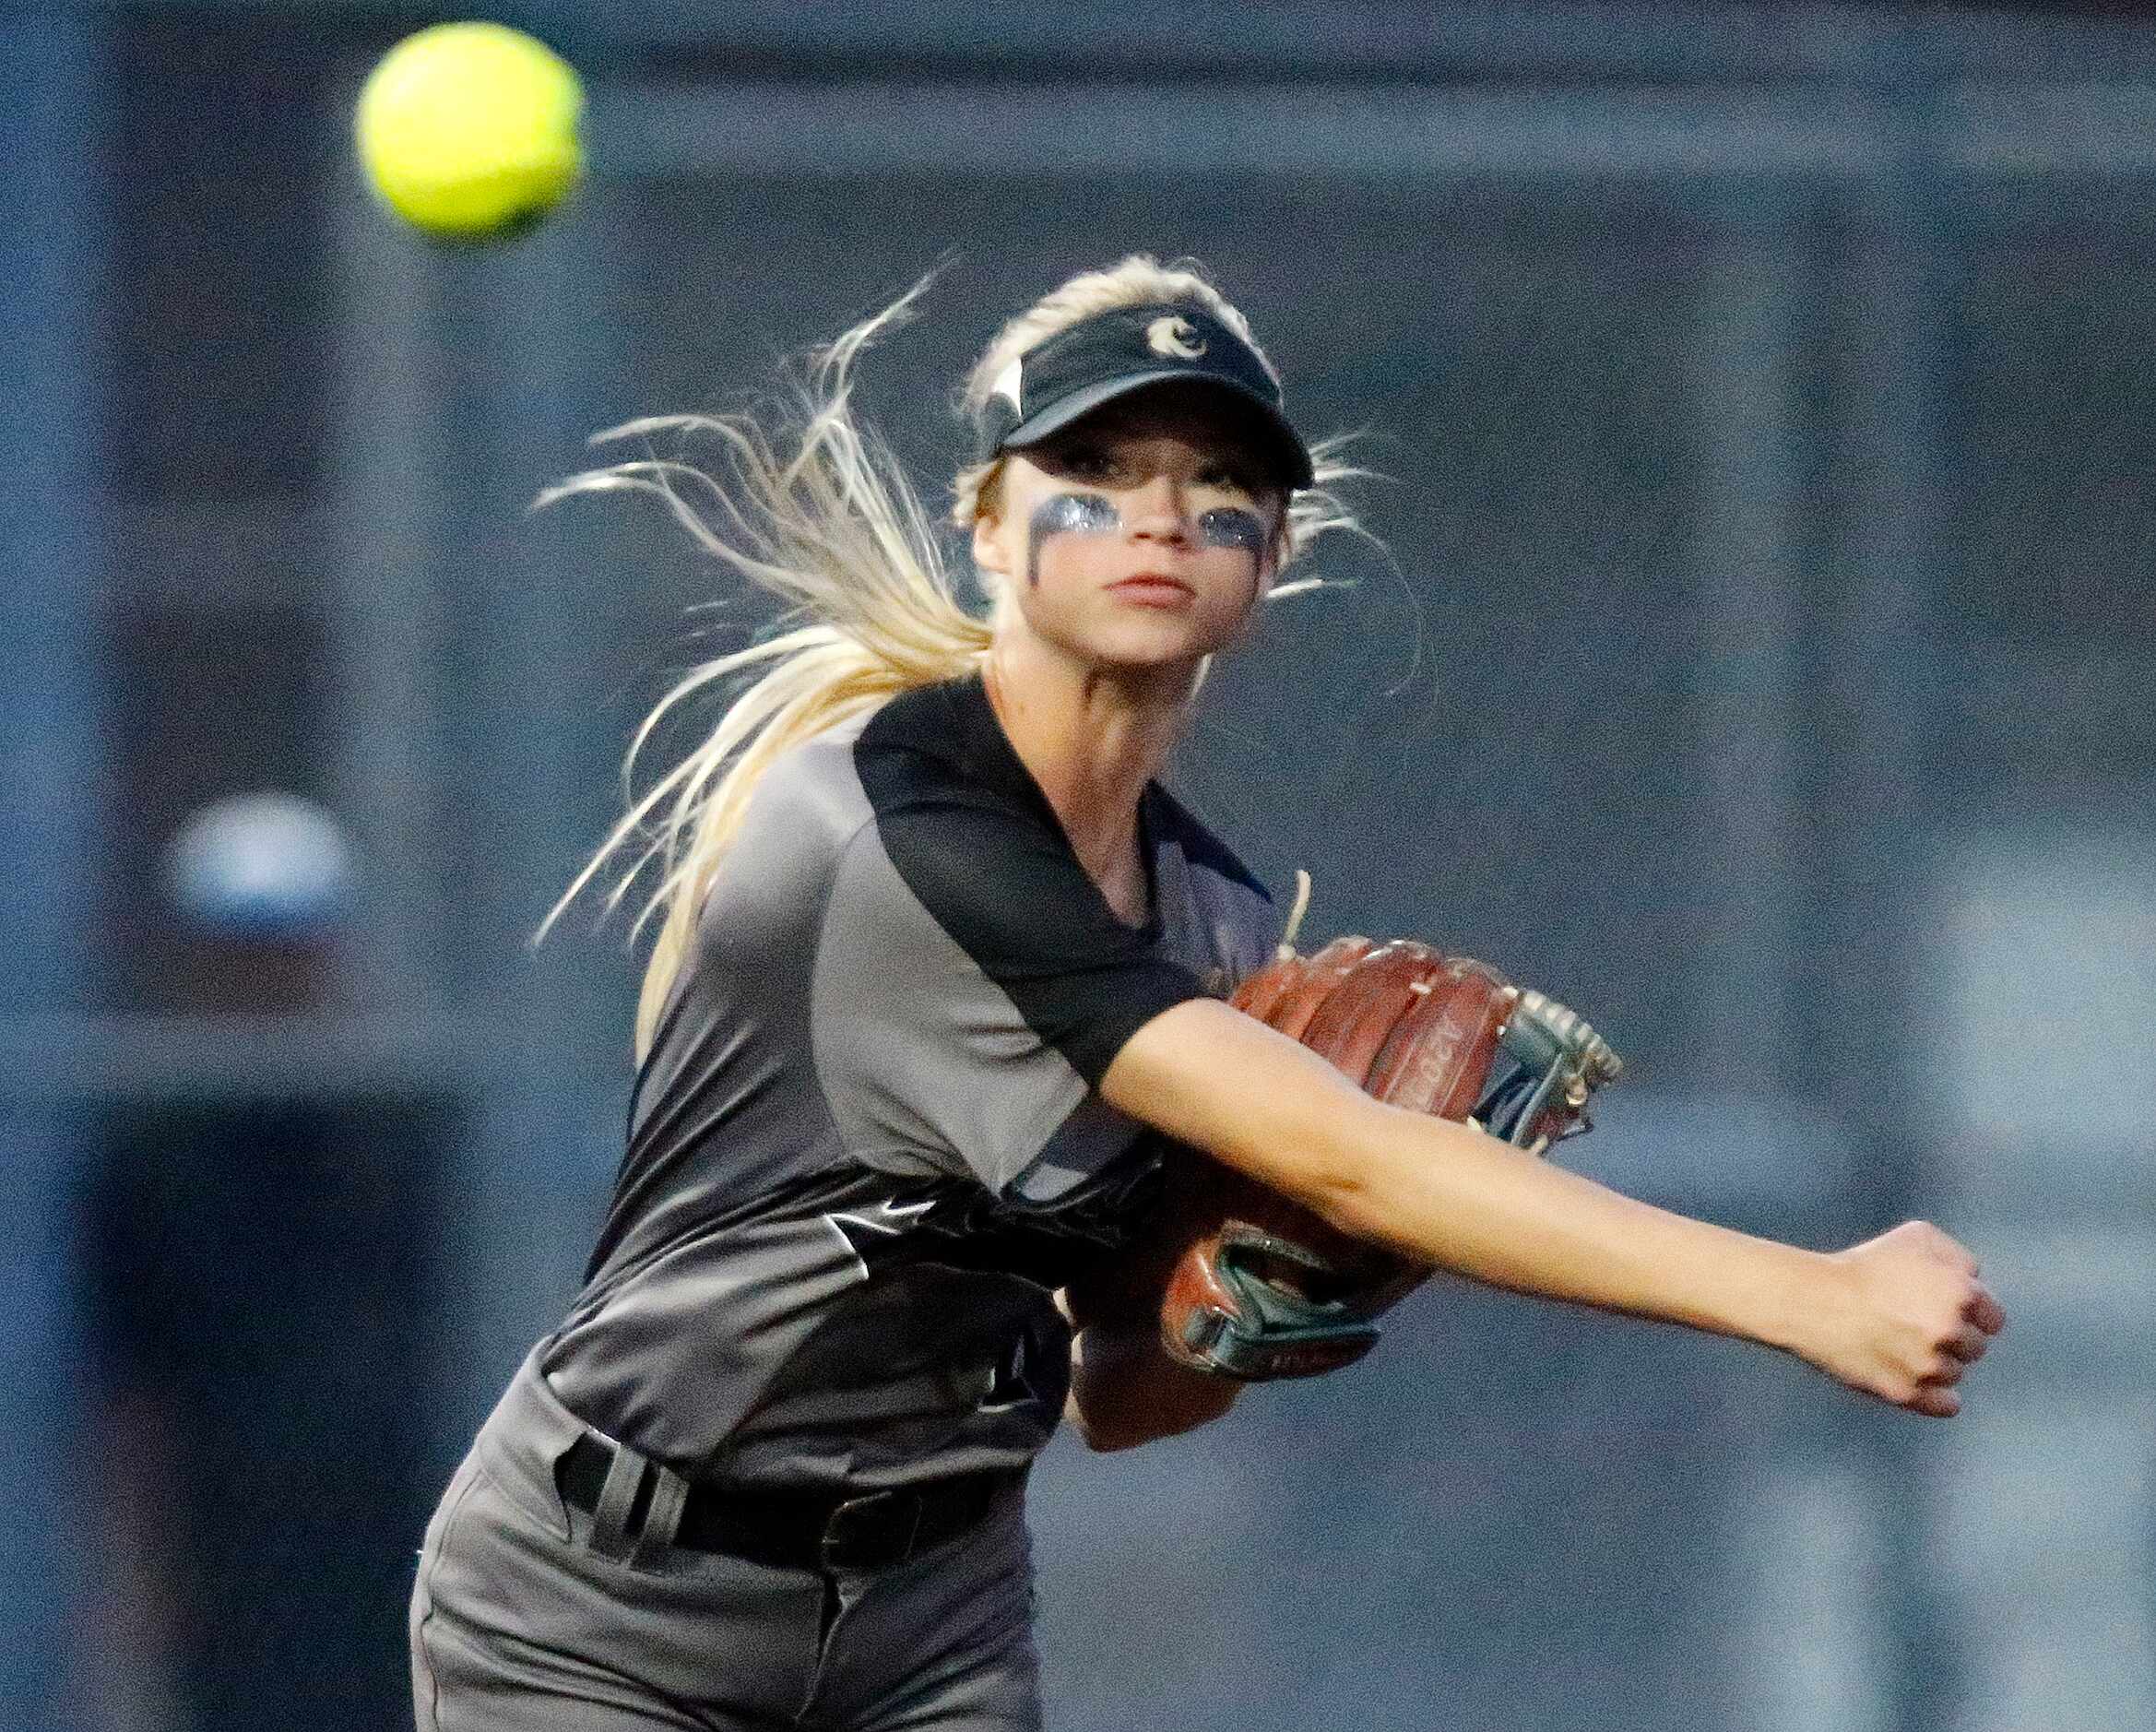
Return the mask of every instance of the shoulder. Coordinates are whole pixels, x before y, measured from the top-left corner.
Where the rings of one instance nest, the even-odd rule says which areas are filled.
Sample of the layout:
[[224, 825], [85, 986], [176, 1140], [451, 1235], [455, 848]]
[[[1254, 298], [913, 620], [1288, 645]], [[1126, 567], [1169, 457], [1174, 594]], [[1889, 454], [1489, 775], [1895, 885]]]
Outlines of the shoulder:
[[744, 824], [754, 824], [769, 820], [796, 822], [822, 812], [851, 831], [867, 813], [855, 765], [854, 745], [871, 718], [857, 718], [789, 746], [776, 755], [759, 776], [744, 813]]
[[1013, 825], [1060, 834], [1052, 810], [1004, 733], [977, 676], [911, 690], [893, 698], [866, 718], [853, 745], [854, 766], [880, 821], [918, 811], [959, 808], [1000, 814]]
[[[854, 851], [877, 854], [916, 900], [960, 941], [1001, 954], [1021, 931], [1036, 934], [1091, 929], [1099, 896], [1074, 860], [1052, 808], [1004, 735], [978, 679], [964, 679], [902, 694], [868, 718], [852, 748], [853, 768], [872, 817], [854, 841]], [[1087, 930], [1084, 943], [1097, 943], [1098, 934]]]
[[852, 746], [861, 724], [858, 718], [787, 747], [762, 768], [745, 803], [734, 836], [721, 855], [697, 915], [707, 950], [739, 956], [755, 952], [752, 935], [762, 933], [782, 947], [799, 944], [820, 913], [850, 842], [872, 821], [872, 812], [854, 768]]
[[880, 766], [903, 787], [893, 789], [871, 762], [861, 766], [872, 814], [846, 842], [835, 895], [876, 920], [926, 921], [958, 944], [990, 978], [1090, 963], [1126, 947], [1125, 936], [1055, 829], [943, 765]]

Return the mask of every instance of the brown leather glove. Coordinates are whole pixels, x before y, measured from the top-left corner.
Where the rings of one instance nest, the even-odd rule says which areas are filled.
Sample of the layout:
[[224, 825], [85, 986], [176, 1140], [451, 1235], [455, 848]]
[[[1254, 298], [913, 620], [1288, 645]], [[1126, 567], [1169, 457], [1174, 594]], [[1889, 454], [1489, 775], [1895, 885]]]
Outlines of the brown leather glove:
[[[1406, 940], [1380, 944], [1356, 937], [1337, 939], [1309, 957], [1286, 956], [1247, 979], [1232, 1002], [1321, 1054], [1366, 1091], [1387, 1103], [1469, 1123], [1537, 1154], [1591, 1126], [1584, 1111], [1593, 1089], [1617, 1076], [1621, 1062], [1587, 1024], [1561, 1004], [1515, 986], [1489, 966]], [[1163, 1346], [1179, 1363], [1243, 1381], [1318, 1375], [1359, 1359], [1379, 1338], [1376, 1319], [1432, 1273], [1388, 1248], [1350, 1238], [1294, 1201], [1191, 1150], [1180, 1150], [1171, 1165], [1167, 1205], [1189, 1244], [1170, 1272], [1161, 1311]]]

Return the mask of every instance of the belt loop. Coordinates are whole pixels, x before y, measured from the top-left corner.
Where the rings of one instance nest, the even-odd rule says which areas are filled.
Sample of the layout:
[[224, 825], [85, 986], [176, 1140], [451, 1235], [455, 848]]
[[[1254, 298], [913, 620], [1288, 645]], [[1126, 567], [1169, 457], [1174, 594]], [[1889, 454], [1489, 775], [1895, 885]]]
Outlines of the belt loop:
[[598, 1554], [617, 1561], [628, 1559], [634, 1544], [626, 1530], [626, 1523], [651, 1463], [625, 1444], [614, 1443], [612, 1458], [595, 1509], [590, 1548]]
[[688, 1481], [662, 1463], [651, 1463], [655, 1479], [649, 1508], [629, 1560], [633, 1570], [652, 1571], [673, 1542], [690, 1489]]

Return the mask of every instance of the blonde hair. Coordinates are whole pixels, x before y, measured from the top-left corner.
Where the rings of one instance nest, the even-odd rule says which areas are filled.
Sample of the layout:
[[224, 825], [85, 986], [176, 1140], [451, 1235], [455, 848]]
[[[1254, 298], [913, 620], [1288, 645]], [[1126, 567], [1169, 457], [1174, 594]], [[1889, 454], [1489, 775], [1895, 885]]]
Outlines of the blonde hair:
[[[652, 866], [658, 877], [632, 930], [661, 920], [640, 991], [634, 1038], [639, 1062], [647, 1051], [669, 988], [690, 947], [701, 905], [763, 772], [782, 753], [906, 690], [955, 678], [979, 665], [990, 644], [990, 622], [965, 600], [939, 531], [884, 442], [851, 413], [854, 365], [867, 348], [909, 317], [929, 279], [809, 356], [775, 435], [752, 413], [646, 417], [594, 435], [594, 445], [664, 435], [713, 442], [721, 461], [717, 472], [657, 454], [575, 474], [541, 492], [533, 509], [577, 493], [627, 490], [657, 495], [701, 550], [785, 605], [769, 636], [695, 668], [667, 693], [635, 730], [622, 766], [629, 808], [540, 925], [539, 937], [610, 861], [631, 856], [604, 901], [611, 911]], [[970, 416], [1007, 362], [1049, 336], [1104, 310], [1163, 300], [1197, 300], [1249, 340], [1249, 325], [1190, 261], [1168, 266], [1135, 255], [1111, 268], [1072, 278], [1002, 327], [969, 376], [961, 403]], [[639, 799], [634, 792], [634, 765], [658, 728], [684, 701], [718, 686], [733, 690], [712, 732]], [[1327, 529], [1358, 528], [1328, 488], [1356, 470], [1334, 460], [1338, 440], [1315, 445], [1317, 485], [1289, 499], [1285, 563]], [[950, 520], [965, 530], [993, 506], [1001, 457], [960, 472]], [[1274, 586], [1275, 596], [1313, 585]]]

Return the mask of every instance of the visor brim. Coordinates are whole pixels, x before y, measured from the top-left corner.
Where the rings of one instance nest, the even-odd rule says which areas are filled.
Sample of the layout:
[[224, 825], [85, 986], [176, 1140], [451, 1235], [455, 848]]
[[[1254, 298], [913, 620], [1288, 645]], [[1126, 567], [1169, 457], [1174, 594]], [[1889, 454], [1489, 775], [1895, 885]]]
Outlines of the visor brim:
[[1167, 383], [1194, 386], [1224, 392], [1252, 411], [1277, 457], [1285, 484], [1292, 489], [1310, 488], [1314, 480], [1312, 459], [1298, 433], [1273, 405], [1238, 381], [1179, 367], [1135, 373], [1096, 382], [1074, 390], [1022, 421], [999, 441], [999, 449], [1025, 450], [1041, 444], [1096, 409], [1143, 390]]

